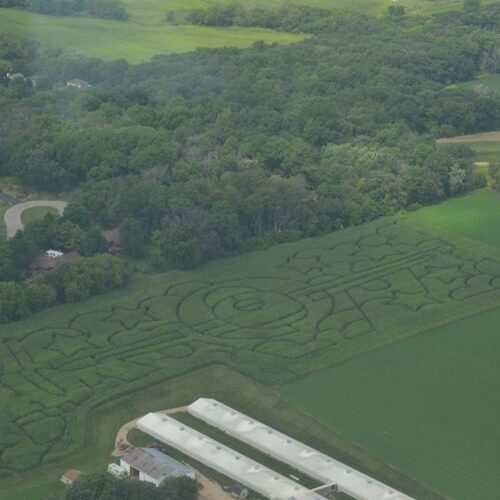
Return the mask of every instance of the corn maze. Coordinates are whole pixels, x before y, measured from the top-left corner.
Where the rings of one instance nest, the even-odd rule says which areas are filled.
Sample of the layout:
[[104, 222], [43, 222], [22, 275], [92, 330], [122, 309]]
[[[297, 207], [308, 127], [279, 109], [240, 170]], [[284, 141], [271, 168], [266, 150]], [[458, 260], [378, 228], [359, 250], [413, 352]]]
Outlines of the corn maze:
[[495, 307], [500, 297], [500, 255], [492, 249], [476, 246], [393, 219], [387, 219], [328, 236], [276, 247], [270, 250], [212, 264], [194, 272], [170, 274], [161, 279], [151, 278], [150, 286], [134, 292], [132, 298], [117, 300], [113, 295], [89, 302], [90, 306], [76, 305], [55, 320], [38, 321], [36, 317], [21, 323], [0, 328], [0, 478], [62, 458], [77, 451], [85, 442], [88, 424], [87, 417], [102, 403], [148, 386], [212, 364], [224, 364], [267, 384], [277, 384], [329, 366], [392, 341], [429, 330], [436, 326]]

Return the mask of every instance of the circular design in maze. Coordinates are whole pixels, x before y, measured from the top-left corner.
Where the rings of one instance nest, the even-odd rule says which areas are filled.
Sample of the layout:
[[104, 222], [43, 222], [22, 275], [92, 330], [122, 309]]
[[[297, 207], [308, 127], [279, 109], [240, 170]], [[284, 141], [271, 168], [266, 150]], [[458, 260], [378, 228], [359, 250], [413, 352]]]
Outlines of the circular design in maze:
[[206, 303], [211, 304], [214, 316], [220, 320], [238, 327], [263, 327], [267, 326], [271, 327], [276, 323], [282, 321], [291, 316], [295, 316], [302, 311], [303, 307], [300, 303], [291, 298], [279, 293], [249, 289], [240, 289], [234, 294], [228, 291], [227, 295], [221, 294], [221, 290], [216, 290], [207, 296]]
[[233, 330], [251, 330], [253, 334], [259, 335], [258, 331], [268, 331], [292, 324], [306, 317], [307, 311], [304, 305], [298, 300], [290, 295], [284, 288], [290, 288], [290, 283], [284, 284], [278, 280], [274, 281], [264, 279], [260, 280], [252, 279], [247, 282], [243, 280], [228, 282], [206, 286], [198, 289], [182, 300], [178, 308], [178, 319], [187, 326], [200, 333], [217, 336], [226, 334]]

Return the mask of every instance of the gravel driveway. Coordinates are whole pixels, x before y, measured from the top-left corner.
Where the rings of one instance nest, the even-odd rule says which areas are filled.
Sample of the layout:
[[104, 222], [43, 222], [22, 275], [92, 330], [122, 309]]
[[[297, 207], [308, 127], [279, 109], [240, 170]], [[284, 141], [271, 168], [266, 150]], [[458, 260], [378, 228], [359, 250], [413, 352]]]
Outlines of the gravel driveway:
[[52, 207], [57, 209], [62, 216], [68, 202], [62, 201], [37, 200], [35, 201], [31, 201], [15, 204], [6, 211], [4, 217], [4, 221], [7, 232], [7, 237], [10, 238], [14, 236], [18, 230], [23, 230], [23, 225], [21, 219], [21, 215], [24, 210], [36, 207]]

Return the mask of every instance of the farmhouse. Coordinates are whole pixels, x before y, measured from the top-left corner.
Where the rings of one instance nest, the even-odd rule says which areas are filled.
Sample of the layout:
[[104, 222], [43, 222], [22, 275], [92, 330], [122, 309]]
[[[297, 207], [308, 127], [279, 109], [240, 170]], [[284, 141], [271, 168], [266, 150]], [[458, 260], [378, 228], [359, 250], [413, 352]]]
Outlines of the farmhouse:
[[74, 481], [78, 479], [81, 474], [82, 473], [78, 470], [73, 469], [69, 469], [61, 476], [60, 481], [65, 484], [68, 485], [72, 485]]
[[67, 81], [66, 85], [69, 87], [74, 87], [80, 89], [86, 89], [90, 87], [91, 86], [89, 82], [84, 80], [78, 79], [74, 79]]
[[62, 263], [68, 262], [72, 262], [81, 258], [81, 255], [75, 251], [64, 254], [60, 252], [48, 250], [45, 255], [40, 255], [28, 268], [28, 272], [30, 275], [34, 275], [42, 271], [50, 270]]
[[134, 448], [120, 459], [120, 464], [130, 478], [153, 483], [158, 487], [167, 478], [185, 476], [195, 480], [195, 471], [191, 468], [182, 463], [177, 461], [154, 448]]

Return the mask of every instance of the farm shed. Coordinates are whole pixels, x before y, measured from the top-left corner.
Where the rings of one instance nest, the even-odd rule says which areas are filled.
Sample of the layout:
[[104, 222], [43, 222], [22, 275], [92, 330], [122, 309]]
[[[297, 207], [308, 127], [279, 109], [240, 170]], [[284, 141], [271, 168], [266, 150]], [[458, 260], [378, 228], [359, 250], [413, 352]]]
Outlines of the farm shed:
[[78, 470], [74, 469], [69, 469], [61, 476], [60, 481], [65, 484], [67, 485], [71, 485], [78, 479], [81, 474], [82, 473]]
[[412, 500], [410, 497], [318, 451], [215, 400], [201, 398], [188, 407], [188, 412], [192, 415], [280, 461], [289, 465], [315, 479], [323, 483], [335, 483], [339, 490], [358, 500]]
[[325, 500], [321, 496], [264, 466], [208, 437], [172, 418], [158, 413], [150, 413], [137, 421], [137, 428], [157, 439], [238, 482], [272, 500]]
[[186, 465], [168, 456], [156, 449], [152, 448], [134, 448], [120, 459], [120, 466], [124, 469], [129, 477], [138, 479], [141, 481], [150, 482], [158, 486], [168, 477], [180, 477], [185, 476], [195, 480], [195, 471]]

